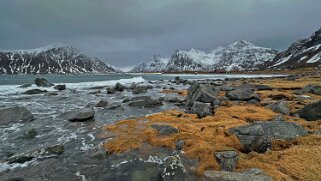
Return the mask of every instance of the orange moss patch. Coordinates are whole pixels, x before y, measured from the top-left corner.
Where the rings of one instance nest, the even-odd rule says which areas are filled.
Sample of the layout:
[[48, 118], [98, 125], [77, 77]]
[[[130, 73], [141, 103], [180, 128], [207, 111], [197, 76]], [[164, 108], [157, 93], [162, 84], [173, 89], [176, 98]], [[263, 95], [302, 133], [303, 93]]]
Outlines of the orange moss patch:
[[242, 170], [248, 168], [260, 168], [264, 170], [267, 174], [271, 175], [274, 179], [279, 181], [284, 180], [301, 180], [312, 181], [321, 179], [321, 136], [313, 135], [308, 136], [299, 138], [296, 142], [297, 145], [281, 151], [270, 151], [264, 154], [259, 154], [254, 152], [247, 154], [241, 154], [241, 159], [239, 160], [238, 169]]
[[240, 119], [244, 121], [250, 122], [259, 121], [269, 121], [273, 119], [277, 114], [274, 112], [266, 108], [253, 105], [248, 105], [242, 106], [241, 104], [241, 106], [221, 107], [215, 110], [215, 116], [213, 117], [218, 117], [223, 120], [235, 118], [233, 119]]
[[289, 101], [294, 99], [295, 97], [292, 93], [292, 91], [282, 90], [284, 91], [271, 90], [273, 91], [265, 90], [263, 91], [258, 91], [258, 95], [259, 93], [262, 99], [264, 99], [272, 100], [272, 99], [277, 97], [281, 98], [283, 97], [284, 99]]
[[[200, 119], [198, 119], [196, 114], [189, 114], [176, 110], [170, 110], [140, 118], [120, 121], [113, 125], [107, 125], [104, 129], [117, 136], [115, 138], [107, 142], [102, 146], [110, 152], [118, 153], [133, 149], [138, 149], [145, 143], [160, 147], [166, 147], [171, 149], [175, 149], [175, 143], [179, 140], [184, 140], [185, 144], [183, 150], [187, 156], [199, 160], [199, 164], [196, 171], [198, 174], [202, 174], [206, 169], [220, 169], [213, 156], [216, 151], [230, 149], [242, 151], [242, 147], [235, 135], [231, 135], [228, 133], [228, 129], [239, 126], [246, 125], [248, 121], [267, 121], [272, 119], [276, 114], [271, 111], [261, 107], [250, 105], [241, 106], [221, 107], [216, 110], [214, 116], [210, 116]], [[150, 126], [154, 124], [169, 125], [178, 129], [179, 133], [166, 136], [159, 136], [156, 130]]]
[[168, 89], [165, 89], [161, 90], [161, 93], [170, 94], [177, 94], [181, 96], [187, 96], [187, 90], [174, 90]]

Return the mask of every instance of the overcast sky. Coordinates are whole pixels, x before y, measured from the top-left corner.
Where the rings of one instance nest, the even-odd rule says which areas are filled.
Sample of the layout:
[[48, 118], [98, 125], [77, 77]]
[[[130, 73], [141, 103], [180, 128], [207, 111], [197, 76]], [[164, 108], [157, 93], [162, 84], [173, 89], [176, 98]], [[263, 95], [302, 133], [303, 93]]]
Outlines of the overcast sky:
[[91, 55], [99, 58], [115, 66], [124, 67], [132, 66], [151, 57], [155, 54], [169, 56], [177, 49], [187, 50], [191, 48], [210, 50], [220, 45], [226, 45], [232, 42], [243, 39], [248, 40], [260, 46], [264, 46], [281, 50], [287, 48], [292, 42], [309, 36], [321, 26], [321, 0], [0, 0], [0, 49], [26, 49], [38, 47], [53, 43], [65, 43], [73, 46]]

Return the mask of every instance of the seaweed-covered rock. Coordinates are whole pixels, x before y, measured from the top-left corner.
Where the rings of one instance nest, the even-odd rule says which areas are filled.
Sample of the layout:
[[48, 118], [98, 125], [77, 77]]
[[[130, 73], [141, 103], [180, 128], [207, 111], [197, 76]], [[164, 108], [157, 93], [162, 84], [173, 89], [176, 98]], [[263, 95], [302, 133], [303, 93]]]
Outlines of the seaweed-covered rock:
[[175, 128], [169, 125], [151, 125], [151, 127], [157, 130], [159, 135], [164, 136], [169, 135], [174, 133], [178, 133], [179, 132], [178, 129]]
[[260, 101], [260, 96], [257, 94], [251, 89], [238, 89], [230, 91], [229, 91], [224, 95], [231, 100], [236, 101], [245, 101], [254, 100], [252, 99], [259, 101]]

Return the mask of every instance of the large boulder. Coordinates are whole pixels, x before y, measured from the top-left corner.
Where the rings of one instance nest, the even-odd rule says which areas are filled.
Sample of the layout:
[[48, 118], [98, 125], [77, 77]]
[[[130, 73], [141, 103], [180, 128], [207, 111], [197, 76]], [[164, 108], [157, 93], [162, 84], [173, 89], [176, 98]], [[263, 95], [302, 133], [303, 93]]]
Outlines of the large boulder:
[[44, 78], [36, 78], [35, 81], [36, 86], [41, 87], [50, 87], [55, 85], [49, 82], [49, 81]]
[[274, 103], [267, 106], [267, 108], [268, 108], [277, 113], [280, 113], [286, 115], [290, 115], [290, 110], [286, 101], [280, 101], [275, 103]]
[[129, 106], [144, 107], [155, 107], [163, 105], [163, 103], [157, 99], [154, 99], [149, 96], [143, 96], [138, 98], [141, 98], [139, 99], [134, 99], [129, 102]]
[[152, 89], [153, 87], [149, 85], [139, 85], [133, 84], [131, 87], [131, 88], [133, 92], [133, 94], [137, 94], [146, 93], [148, 89]]
[[321, 101], [311, 104], [307, 105], [303, 108], [297, 111], [297, 114], [302, 118], [306, 119], [307, 121], [311, 121], [320, 120], [321, 118]]
[[321, 87], [320, 85], [310, 84], [308, 85], [307, 85], [301, 89], [294, 91], [294, 93], [299, 94], [305, 94], [309, 93], [319, 95], [321, 95]]
[[229, 129], [229, 132], [235, 134], [238, 138], [243, 147], [246, 152], [257, 151], [255, 152], [263, 153], [271, 148], [271, 144], [272, 140], [283, 140], [290, 141], [300, 136], [304, 136], [310, 134], [303, 127], [295, 123], [285, 121], [279, 118], [278, 118], [273, 121], [267, 122], [258, 122], [247, 125]]
[[234, 101], [248, 101], [253, 100], [260, 101], [260, 96], [257, 94], [251, 89], [238, 89], [234, 90], [226, 92], [225, 96], [231, 100]]
[[35, 89], [32, 89], [28, 90], [22, 93], [23, 94], [31, 95], [36, 94], [40, 94], [48, 92], [47, 90]]
[[212, 116], [213, 114], [213, 108], [210, 103], [204, 103], [196, 101], [195, 100], [192, 108], [191, 110], [193, 114], [194, 113], [197, 114], [199, 118], [202, 118], [208, 116]]
[[220, 99], [217, 96], [217, 92], [216, 92], [214, 87], [210, 85], [204, 84], [193, 84], [195, 85], [191, 85], [188, 90], [188, 94], [186, 102], [186, 106], [191, 107], [193, 106], [194, 101], [197, 101], [205, 103], [211, 103], [215, 102]]
[[16, 106], [14, 107], [7, 108], [3, 109], [0, 109], [0, 124], [6, 124], [14, 122], [22, 121], [25, 122], [32, 121], [34, 118], [33, 114], [30, 111], [24, 107], [20, 106]]
[[273, 178], [265, 174], [262, 170], [258, 169], [249, 169], [244, 172], [240, 173], [224, 171], [205, 171], [204, 176], [204, 180], [207, 181], [273, 181]]
[[162, 181], [190, 181], [191, 179], [187, 173], [187, 172], [183, 164], [182, 163], [180, 158], [179, 155], [174, 155], [176, 156], [170, 156], [166, 157], [164, 162], [162, 165], [162, 170], [160, 175]]
[[74, 122], [81, 122], [93, 120], [95, 112], [93, 109], [94, 108], [84, 108], [76, 110], [67, 112], [60, 115], [61, 118]]

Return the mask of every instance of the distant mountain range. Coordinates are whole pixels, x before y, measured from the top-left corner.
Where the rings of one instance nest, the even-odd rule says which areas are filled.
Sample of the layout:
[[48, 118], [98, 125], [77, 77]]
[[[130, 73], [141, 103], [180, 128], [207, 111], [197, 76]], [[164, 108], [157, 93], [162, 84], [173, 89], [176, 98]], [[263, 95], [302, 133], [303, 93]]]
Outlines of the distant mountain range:
[[165, 58], [167, 57], [156, 56], [152, 59], [139, 64], [132, 69], [131, 72], [208, 72], [218, 72], [241, 71], [275, 69], [293, 69], [305, 67], [321, 67], [321, 29], [320, 29], [307, 39], [300, 40], [294, 43], [285, 51], [281, 52], [268, 48], [256, 46], [249, 42], [244, 40], [235, 42], [225, 47], [219, 47], [209, 52], [205, 52], [200, 50], [192, 49], [188, 51], [176, 51], [171, 57]]
[[[130, 72], [136, 72], [140, 73], [145, 72], [217, 72], [242, 71], [262, 70], [269, 69], [274, 70], [293, 69], [305, 67], [321, 67], [321, 28], [307, 39], [300, 40], [294, 43], [285, 51], [281, 52], [268, 48], [256, 46], [250, 42], [244, 40], [238, 41], [224, 47], [219, 47], [213, 50], [206, 52], [201, 50], [191, 49], [188, 51], [177, 50], [174, 54], [169, 57], [165, 57], [157, 55], [151, 59], [139, 64], [133, 68]], [[0, 74], [70, 74], [93, 73], [98, 73], [121, 72], [120, 70], [113, 67], [96, 58], [91, 57], [70, 46], [62, 44], [55, 44], [40, 48], [28, 50], [0, 51]]]
[[282, 52], [279, 53], [272, 62], [267, 62], [269, 63], [265, 67], [272, 69], [292, 69], [306, 67], [320, 67], [321, 65], [321, 29], [320, 29], [314, 33], [307, 39], [300, 40], [292, 44], [286, 51]]
[[268, 62], [272, 61], [278, 52], [270, 48], [258, 47], [247, 41], [243, 40], [241, 41], [235, 42], [225, 47], [218, 47], [218, 48], [208, 52], [205, 52], [200, 50], [192, 49], [188, 51], [176, 51], [170, 58], [166, 58], [158, 56], [155, 56], [153, 59], [138, 65], [131, 70], [131, 72], [177, 72], [200, 71], [210, 72], [219, 71], [232, 71], [253, 70], [257, 70], [259, 69]]
[[92, 58], [72, 47], [64, 44], [54, 44], [35, 49], [27, 50], [0, 51], [0, 74], [70, 74], [93, 73], [99, 73], [116, 72], [120, 71], [109, 65], [106, 64], [97, 58]]

